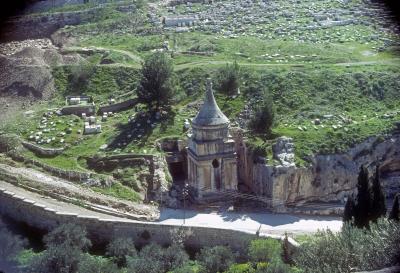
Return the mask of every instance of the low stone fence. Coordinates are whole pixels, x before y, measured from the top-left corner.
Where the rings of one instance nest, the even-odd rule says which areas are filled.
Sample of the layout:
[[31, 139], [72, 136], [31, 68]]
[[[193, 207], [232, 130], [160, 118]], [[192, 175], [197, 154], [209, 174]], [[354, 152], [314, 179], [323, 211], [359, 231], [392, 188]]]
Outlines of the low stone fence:
[[177, 233], [184, 234], [185, 242], [186, 246], [198, 249], [205, 246], [226, 245], [230, 247], [235, 251], [244, 254], [247, 250], [249, 242], [257, 237], [256, 233], [225, 229], [189, 226], [169, 225], [153, 222], [144, 222], [126, 219], [104, 219], [99, 217], [87, 216], [59, 211], [49, 208], [44, 205], [17, 195], [4, 189], [0, 189], [0, 213], [8, 216], [17, 221], [23, 222], [31, 226], [45, 230], [50, 230], [61, 224], [68, 223], [72, 223], [83, 226], [87, 229], [89, 237], [94, 243], [105, 244], [109, 242], [114, 236], [126, 236], [132, 238], [137, 245], [144, 245], [153, 242], [163, 245], [168, 245], [172, 243], [172, 239]]
[[73, 181], [82, 182], [92, 177], [90, 173], [67, 170], [62, 169], [53, 167], [37, 161], [29, 159], [25, 159], [25, 163], [26, 162], [39, 167], [57, 177], [69, 180], [69, 181]]
[[39, 156], [47, 157], [51, 157], [59, 155], [64, 151], [64, 148], [47, 148], [39, 146], [29, 142], [22, 141], [22, 145], [26, 148], [34, 153]]
[[81, 116], [83, 112], [84, 113], [89, 116], [90, 115], [94, 115], [96, 111], [95, 110], [95, 105], [80, 105], [76, 106], [66, 106], [61, 109], [62, 114], [66, 115], [70, 115], [75, 114], [73, 115]]
[[102, 114], [105, 112], [118, 112], [126, 110], [131, 108], [137, 104], [137, 99], [130, 99], [122, 102], [104, 106], [100, 106], [98, 111], [101, 115]]
[[91, 173], [90, 173], [67, 170], [62, 169], [50, 166], [41, 162], [28, 158], [27, 158], [20, 154], [15, 152], [13, 153], [9, 153], [9, 155], [12, 159], [16, 161], [28, 163], [41, 168], [51, 174], [57, 177], [69, 180], [70, 181], [83, 182], [88, 179], [93, 177]]
[[129, 167], [147, 165], [152, 166], [154, 159], [153, 155], [129, 154], [124, 154], [122, 155], [113, 155], [105, 157], [95, 158], [97, 157], [87, 158], [87, 163], [90, 168], [96, 170], [106, 170], [111, 171], [118, 167]]

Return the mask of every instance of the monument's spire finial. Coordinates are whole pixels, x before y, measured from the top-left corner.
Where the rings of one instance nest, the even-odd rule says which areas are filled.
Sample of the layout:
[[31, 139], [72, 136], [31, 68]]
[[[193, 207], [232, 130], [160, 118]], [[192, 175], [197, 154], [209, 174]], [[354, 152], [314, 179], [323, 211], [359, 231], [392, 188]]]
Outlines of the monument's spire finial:
[[200, 125], [213, 125], [228, 124], [229, 122], [228, 118], [225, 116], [219, 108], [213, 94], [212, 85], [212, 81], [209, 77], [206, 82], [206, 89], [204, 103], [200, 110], [198, 114], [193, 121], [193, 124]]

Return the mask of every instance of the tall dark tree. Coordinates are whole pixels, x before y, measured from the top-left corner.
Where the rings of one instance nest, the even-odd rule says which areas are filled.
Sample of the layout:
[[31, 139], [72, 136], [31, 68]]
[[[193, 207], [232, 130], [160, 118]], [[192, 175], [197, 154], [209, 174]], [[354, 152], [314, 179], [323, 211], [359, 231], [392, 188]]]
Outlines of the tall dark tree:
[[236, 95], [240, 85], [240, 68], [237, 62], [236, 61], [232, 64], [228, 64], [223, 68], [220, 69], [218, 73], [218, 83], [217, 89], [224, 94], [229, 96]]
[[369, 177], [368, 170], [365, 166], [361, 166], [358, 178], [357, 190], [358, 190], [357, 196], [357, 200], [355, 208], [356, 209], [355, 216], [355, 225], [360, 228], [369, 227], [370, 214], [371, 200], [371, 196], [369, 184]]
[[171, 60], [163, 53], [158, 52], [151, 55], [146, 58], [141, 70], [141, 79], [137, 90], [137, 94], [140, 101], [147, 104], [151, 107], [154, 106], [158, 107], [162, 105], [169, 104], [173, 97], [173, 86], [172, 82], [173, 70], [173, 66]]
[[353, 195], [350, 195], [347, 200], [345, 206], [343, 217], [343, 222], [351, 222], [355, 217], [355, 212], [356, 214], [355, 207], [356, 207]]
[[396, 195], [393, 204], [392, 209], [389, 215], [389, 219], [393, 220], [398, 221], [400, 220], [400, 209], [399, 204], [400, 200], [400, 193], [399, 193], [397, 194]]
[[275, 108], [272, 99], [268, 94], [264, 93], [263, 96], [262, 101], [257, 103], [257, 104], [254, 108], [254, 113], [249, 123], [249, 129], [255, 133], [261, 134], [265, 134], [269, 135], [273, 126], [275, 122]]
[[370, 215], [372, 221], [376, 221], [377, 219], [386, 215], [386, 206], [385, 201], [386, 201], [384, 192], [383, 191], [381, 186], [380, 179], [379, 164], [376, 168], [375, 175], [373, 179], [372, 188], [372, 201]]

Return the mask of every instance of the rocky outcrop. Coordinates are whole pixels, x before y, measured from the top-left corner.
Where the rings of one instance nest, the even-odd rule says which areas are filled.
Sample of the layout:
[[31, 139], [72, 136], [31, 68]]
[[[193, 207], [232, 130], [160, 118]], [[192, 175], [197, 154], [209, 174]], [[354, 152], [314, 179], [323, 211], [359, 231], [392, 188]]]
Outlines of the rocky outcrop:
[[265, 163], [265, 160], [255, 157], [247, 146], [241, 134], [236, 134], [239, 176], [242, 182], [255, 193], [270, 198], [270, 205], [275, 208], [291, 205], [302, 205], [309, 202], [344, 202], [345, 198], [355, 190], [360, 166], [365, 165], [369, 168], [372, 175], [378, 163], [380, 167], [381, 177], [387, 196], [390, 197], [400, 190], [400, 135], [398, 132], [385, 138], [372, 137], [357, 145], [342, 154], [316, 155], [310, 158], [311, 165], [304, 167], [298, 167], [292, 162], [293, 148], [290, 138], [279, 138], [273, 148], [274, 157], [280, 164]]
[[5, 109], [0, 112], [0, 120], [7, 120], [22, 109], [26, 109], [35, 102], [48, 99], [53, 95], [55, 88], [52, 70], [53, 66], [68, 64], [75, 64], [80, 62], [84, 59], [76, 54], [60, 54], [57, 48], [53, 46], [50, 40], [45, 39], [39, 40], [28, 40], [20, 42], [14, 42], [0, 45], [0, 105], [5, 105]]
[[291, 166], [295, 166], [294, 160], [295, 162], [294, 145], [293, 140], [292, 138], [284, 137], [285, 136], [278, 138], [276, 142], [272, 147], [274, 158], [280, 162], [282, 166], [286, 166], [287, 167]]
[[[375, 137], [372, 137], [342, 154], [324, 155], [317, 155], [311, 158], [312, 163], [310, 167], [283, 166], [285, 165], [273, 166], [265, 165], [261, 167], [264, 171], [267, 177], [263, 179], [272, 191], [271, 194], [274, 198], [273, 205], [278, 206], [284, 204], [294, 204], [298, 205], [303, 203], [312, 201], [329, 202], [344, 201], [345, 197], [355, 190], [359, 169], [361, 165], [367, 165], [371, 170], [378, 164], [380, 164], [384, 184], [388, 184], [391, 186], [385, 187], [388, 196], [392, 195], [394, 190], [399, 190], [400, 186], [400, 177], [397, 175], [397, 187], [393, 186], [393, 182], [400, 169], [400, 135], [394, 135], [382, 141]], [[260, 177], [254, 177], [255, 181]]]

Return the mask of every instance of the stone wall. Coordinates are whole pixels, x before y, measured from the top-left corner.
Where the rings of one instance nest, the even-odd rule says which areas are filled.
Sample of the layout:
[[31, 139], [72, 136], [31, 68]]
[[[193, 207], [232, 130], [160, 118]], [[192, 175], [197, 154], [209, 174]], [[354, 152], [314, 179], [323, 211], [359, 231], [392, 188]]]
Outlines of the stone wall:
[[222, 229], [190, 226], [168, 225], [149, 222], [143, 222], [125, 219], [116, 220], [85, 216], [57, 211], [35, 202], [31, 200], [25, 199], [10, 192], [0, 189], [0, 213], [8, 216], [17, 221], [21, 221], [40, 229], [50, 230], [63, 223], [74, 223], [86, 227], [90, 238], [93, 242], [102, 244], [109, 242], [113, 236], [130, 236], [138, 245], [154, 242], [164, 245], [172, 244], [172, 235], [182, 230], [185, 234], [185, 245], [195, 248], [207, 246], [224, 245], [228, 245], [235, 251], [242, 253], [247, 252], [247, 247], [250, 240], [256, 238], [255, 233]]
[[131, 108], [137, 104], [137, 99], [130, 99], [122, 102], [104, 106], [100, 106], [98, 111], [101, 115], [102, 114], [105, 112], [118, 112], [126, 110]]
[[90, 115], [94, 115], [95, 113], [95, 105], [79, 105], [77, 106], [67, 106], [62, 108], [61, 110], [62, 114], [66, 115], [70, 115], [75, 114], [73, 115], [81, 116], [82, 113], [84, 113], [89, 116]]
[[51, 157], [59, 155], [64, 151], [64, 148], [46, 148], [27, 142], [23, 141], [22, 144], [23, 146], [34, 153], [39, 156], [47, 157]]

